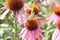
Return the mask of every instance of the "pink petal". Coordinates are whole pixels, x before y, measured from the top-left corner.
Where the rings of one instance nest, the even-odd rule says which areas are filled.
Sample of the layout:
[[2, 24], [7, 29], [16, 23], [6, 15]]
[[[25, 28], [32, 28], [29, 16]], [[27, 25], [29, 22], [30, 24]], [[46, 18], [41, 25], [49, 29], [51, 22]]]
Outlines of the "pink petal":
[[58, 29], [56, 29], [53, 34], [52, 36], [52, 40], [56, 40], [56, 39], [59, 35], [60, 34], [60, 30]]
[[47, 5], [46, 1], [43, 1], [41, 4], [45, 6]]
[[28, 30], [25, 36], [25, 39], [28, 40], [29, 35]]
[[56, 39], [56, 40], [60, 40], [60, 33], [57, 38]]
[[25, 37], [28, 31], [26, 30], [25, 30], [22, 36], [22, 38], [26, 38]]
[[56, 23], [60, 18], [60, 16], [57, 16], [55, 13], [55, 18], [53, 24], [57, 24]]
[[50, 23], [54, 21], [55, 17], [55, 15], [56, 14], [52, 13], [48, 22]]
[[9, 9], [7, 9], [0, 17], [1, 20], [4, 20], [5, 17], [9, 11]]
[[38, 35], [43, 37], [42, 31], [39, 27], [37, 30], [36, 28], [36, 34], [38, 34]]
[[26, 19], [26, 15], [23, 13], [18, 13], [20, 14], [17, 13], [15, 17], [16, 21], [19, 23], [25, 24], [24, 23]]
[[29, 35], [28, 40], [35, 40], [35, 35], [34, 31], [29, 31]]
[[20, 33], [19, 36], [22, 36], [24, 33], [26, 29], [25, 27]]
[[52, 2], [50, 5], [50, 7], [54, 9], [54, 8], [59, 6], [57, 2]]

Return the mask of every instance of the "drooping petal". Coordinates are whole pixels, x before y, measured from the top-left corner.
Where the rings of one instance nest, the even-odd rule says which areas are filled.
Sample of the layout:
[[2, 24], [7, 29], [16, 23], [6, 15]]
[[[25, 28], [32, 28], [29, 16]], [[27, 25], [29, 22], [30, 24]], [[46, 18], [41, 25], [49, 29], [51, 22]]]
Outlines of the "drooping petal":
[[29, 32], [28, 34], [28, 30], [25, 36], [24, 36], [26, 40], [28, 40]]
[[41, 12], [38, 13], [38, 14], [43, 17], [47, 17], [47, 15], [45, 15]]
[[35, 35], [34, 31], [29, 31], [29, 35], [28, 40], [35, 40]]
[[54, 25], [60, 18], [60, 16], [57, 16], [55, 13], [54, 15], [55, 17], [53, 23]]
[[26, 17], [26, 16], [22, 11], [18, 11], [20, 12], [17, 12], [15, 18], [18, 23], [24, 24]]
[[42, 30], [39, 28], [36, 29], [36, 34], [38, 34], [38, 35], [43, 37]]
[[45, 5], [49, 4], [49, 0], [44, 0], [41, 2], [41, 5], [47, 6]]
[[56, 7], [58, 7], [58, 3], [56, 2], [52, 2], [51, 4], [50, 2], [50, 7], [54, 9]]
[[55, 17], [55, 15], [56, 14], [52, 13], [48, 22], [50, 23], [54, 21]]
[[60, 33], [60, 30], [57, 28], [54, 32], [52, 36], [52, 40], [56, 40]]
[[0, 16], [0, 20], [4, 20], [5, 17], [9, 11], [9, 9], [8, 9]]
[[22, 36], [23, 39], [26, 35], [28, 31], [26, 30], [25, 30]]
[[60, 33], [57, 38], [56, 39], [56, 40], [60, 40]]
[[21, 37], [24, 33], [26, 29], [25, 27], [24, 30], [23, 28], [19, 35]]

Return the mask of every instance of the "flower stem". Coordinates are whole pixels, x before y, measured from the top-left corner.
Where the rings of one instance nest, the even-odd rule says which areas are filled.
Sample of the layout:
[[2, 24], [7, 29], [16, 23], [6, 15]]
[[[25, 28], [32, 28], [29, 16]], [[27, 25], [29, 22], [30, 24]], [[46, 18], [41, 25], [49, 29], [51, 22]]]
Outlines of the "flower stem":
[[34, 7], [36, 0], [34, 0], [33, 5], [31, 12], [31, 15], [28, 17], [32, 18], [33, 17], [35, 13], [34, 12]]
[[[18, 31], [16, 20], [15, 21], [14, 26], [15, 32], [14, 36], [15, 40], [17, 40], [18, 36], [17, 35], [17, 29]], [[16, 13], [17, 12], [14, 12], [14, 17]]]
[[15, 20], [15, 39], [17, 39], [17, 24]]

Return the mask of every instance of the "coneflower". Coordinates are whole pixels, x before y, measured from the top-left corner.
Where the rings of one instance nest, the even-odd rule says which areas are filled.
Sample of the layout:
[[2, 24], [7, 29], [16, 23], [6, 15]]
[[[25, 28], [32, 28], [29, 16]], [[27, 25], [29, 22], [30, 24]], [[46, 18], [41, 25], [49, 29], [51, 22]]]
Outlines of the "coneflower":
[[38, 14], [39, 12], [38, 6], [36, 5], [30, 4], [26, 10], [24, 11], [28, 14], [31, 14], [31, 11], [33, 8], [34, 5], [34, 10], [33, 10], [35, 14]]
[[54, 10], [55, 14], [58, 16], [60, 16], [60, 7], [56, 7]]
[[53, 8], [58, 7], [58, 3], [56, 2], [52, 2], [51, 4], [50, 2], [50, 6], [49, 4], [50, 8], [55, 9]]
[[31, 31], [35, 30], [36, 28], [37, 30], [38, 24], [38, 23], [36, 19], [29, 19], [31, 20], [27, 20], [25, 24], [27, 29]]
[[24, 28], [20, 33], [19, 36], [26, 39], [27, 40], [40, 40], [40, 37], [43, 37], [42, 31], [39, 27], [39, 24], [37, 19], [33, 18], [29, 19], [28, 18], [24, 24], [25, 27]]
[[49, 22], [52, 22], [52, 20], [55, 25], [56, 21], [60, 19], [60, 7], [55, 7], [54, 10], [55, 11], [51, 14]]
[[23, 9], [24, 4], [24, 0], [7, 0], [7, 5], [10, 10], [17, 11], [21, 9], [22, 7]]
[[57, 22], [56, 20], [56, 28], [52, 36], [52, 40], [60, 40], [60, 18]]

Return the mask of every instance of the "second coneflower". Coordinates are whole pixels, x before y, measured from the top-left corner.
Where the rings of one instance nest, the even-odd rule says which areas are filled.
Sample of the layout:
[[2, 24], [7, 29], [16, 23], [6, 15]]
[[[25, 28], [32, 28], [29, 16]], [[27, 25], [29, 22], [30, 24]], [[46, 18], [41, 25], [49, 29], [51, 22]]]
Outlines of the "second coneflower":
[[[24, 0], [7, 0], [6, 5], [5, 9], [6, 8], [7, 9], [0, 17], [1, 20], [3, 20], [9, 11], [12, 10], [16, 16], [15, 16], [17, 19], [16, 15], [17, 16], [18, 15], [22, 13], [21, 10], [24, 6]], [[21, 15], [21, 17], [22, 17], [22, 16]]]
[[57, 22], [56, 20], [56, 28], [52, 36], [52, 40], [60, 40], [60, 18]]
[[49, 22], [52, 22], [52, 20], [55, 25], [56, 21], [60, 19], [60, 7], [56, 7], [55, 9], [54, 7], [54, 12], [51, 14]]
[[27, 19], [24, 25], [26, 27], [20, 32], [19, 36], [26, 39], [27, 40], [40, 40], [40, 36], [41, 38], [43, 36], [42, 31], [39, 27], [39, 24], [37, 19], [31, 18], [32, 19]]
[[24, 4], [24, 0], [7, 0], [7, 7], [11, 10], [16, 11], [21, 9], [22, 7], [23, 9]]
[[31, 4], [27, 7], [29, 8], [26, 8], [25, 12], [28, 14], [31, 14], [31, 10], [33, 9], [34, 6], [34, 10], [33, 10], [35, 14], [38, 14], [39, 12], [38, 6], [36, 5]]

